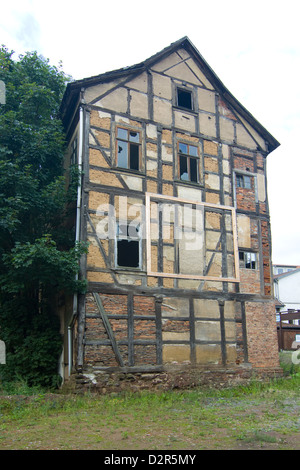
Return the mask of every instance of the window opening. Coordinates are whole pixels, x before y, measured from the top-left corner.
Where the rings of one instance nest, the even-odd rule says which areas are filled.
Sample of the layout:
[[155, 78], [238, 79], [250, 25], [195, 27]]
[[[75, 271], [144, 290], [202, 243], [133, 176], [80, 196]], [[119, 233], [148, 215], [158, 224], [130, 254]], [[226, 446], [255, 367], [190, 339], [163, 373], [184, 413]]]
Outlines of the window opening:
[[192, 93], [191, 91], [178, 88], [177, 91], [177, 105], [180, 107], [191, 110], [193, 109], [192, 102]]
[[192, 182], [197, 183], [199, 182], [199, 164], [198, 151], [198, 147], [191, 145], [183, 143], [179, 143], [179, 176], [180, 180]]
[[239, 251], [239, 255], [240, 263], [242, 268], [251, 269], [255, 270], [256, 268], [257, 270], [257, 258], [256, 253]]
[[251, 178], [250, 176], [241, 174], [236, 174], [236, 186], [241, 188], [252, 189]]
[[121, 128], [117, 128], [117, 167], [124, 168], [138, 171], [140, 168], [140, 133], [132, 130]]
[[116, 258], [117, 266], [122, 267], [140, 268], [140, 226], [133, 223], [128, 224], [124, 223], [118, 223], [117, 226], [116, 242], [117, 246], [117, 256]]

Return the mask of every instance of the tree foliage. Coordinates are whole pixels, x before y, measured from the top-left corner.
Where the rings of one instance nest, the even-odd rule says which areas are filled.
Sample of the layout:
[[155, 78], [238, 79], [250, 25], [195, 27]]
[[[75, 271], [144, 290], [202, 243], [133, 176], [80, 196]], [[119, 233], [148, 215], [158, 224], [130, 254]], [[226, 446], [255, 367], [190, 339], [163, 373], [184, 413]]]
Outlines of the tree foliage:
[[[14, 379], [16, 374], [28, 380], [29, 384], [52, 385], [57, 379], [57, 365], [62, 346], [58, 319], [53, 307], [55, 298], [62, 290], [70, 292], [84, 289], [84, 282], [75, 280], [79, 259], [85, 248], [74, 243], [74, 233], [66, 223], [72, 216], [71, 199], [75, 192], [72, 184], [68, 186], [63, 167], [65, 140], [62, 124], [59, 118], [59, 107], [68, 78], [61, 69], [50, 65], [48, 61], [35, 52], [27, 53], [14, 61], [13, 52], [2, 46], [0, 50], [0, 78], [6, 85], [6, 102], [0, 106], [0, 338], [5, 341], [7, 350], [7, 365], [0, 370], [5, 380]], [[73, 186], [78, 185], [73, 177]]]

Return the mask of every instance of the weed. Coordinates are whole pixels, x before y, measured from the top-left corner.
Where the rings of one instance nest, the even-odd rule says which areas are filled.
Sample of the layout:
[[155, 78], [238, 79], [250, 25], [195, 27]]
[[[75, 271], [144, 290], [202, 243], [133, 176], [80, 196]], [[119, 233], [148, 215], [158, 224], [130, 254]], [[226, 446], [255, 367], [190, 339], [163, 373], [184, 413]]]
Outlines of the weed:
[[[287, 377], [265, 383], [254, 381], [248, 385], [220, 390], [198, 388], [182, 391], [165, 391], [160, 393], [145, 391], [138, 393], [125, 393], [100, 396], [86, 395], [64, 395], [48, 393], [44, 390], [26, 390], [25, 384], [20, 383], [13, 389], [22, 393], [0, 396], [1, 435], [0, 449], [44, 449], [48, 448], [71, 449], [158, 449], [201, 448], [205, 449], [220, 448], [234, 448], [240, 444], [252, 447], [256, 445], [273, 446], [280, 442], [283, 435], [286, 442], [298, 434], [300, 373], [294, 373]], [[296, 448], [296, 436], [292, 442], [292, 448]]]
[[244, 434], [239, 437], [239, 439], [244, 441], [245, 442], [250, 443], [254, 442], [269, 443], [275, 443], [277, 442], [277, 438], [271, 435], [266, 432], [256, 430], [256, 431], [253, 432], [249, 434]]

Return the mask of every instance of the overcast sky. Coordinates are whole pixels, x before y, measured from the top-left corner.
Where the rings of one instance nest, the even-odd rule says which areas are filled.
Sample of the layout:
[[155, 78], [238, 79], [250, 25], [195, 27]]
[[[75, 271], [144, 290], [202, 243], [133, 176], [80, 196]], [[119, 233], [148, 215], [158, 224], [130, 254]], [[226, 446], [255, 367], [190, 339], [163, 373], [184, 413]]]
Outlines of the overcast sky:
[[134, 0], [87, 0], [80, 2], [65, 0], [15, 0], [3, 2], [0, 8], [0, 43], [15, 51], [15, 58], [26, 51], [36, 51], [50, 60], [51, 65], [58, 65], [62, 60], [64, 72], [76, 79], [87, 77], [135, 64], [149, 57], [184, 36], [188, 37], [229, 90], [268, 131], [281, 143], [280, 147], [268, 156], [268, 192], [271, 215], [273, 263], [300, 265], [300, 243], [299, 190], [300, 158], [298, 142], [300, 127], [300, 89], [299, 85], [300, 59], [299, 0], [212, 0], [152, 0], [145, 2]]

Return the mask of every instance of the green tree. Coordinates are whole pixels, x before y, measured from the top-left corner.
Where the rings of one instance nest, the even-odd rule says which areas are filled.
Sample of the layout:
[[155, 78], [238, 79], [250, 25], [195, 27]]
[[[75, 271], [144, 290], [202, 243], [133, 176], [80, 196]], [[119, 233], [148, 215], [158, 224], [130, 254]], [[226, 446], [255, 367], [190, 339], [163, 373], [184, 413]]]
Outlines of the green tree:
[[74, 206], [72, 202], [77, 184], [77, 178], [70, 179], [73, 183], [69, 185], [63, 168], [65, 141], [62, 124], [59, 118], [59, 107], [68, 78], [61, 69], [50, 65], [49, 61], [40, 56], [35, 52], [13, 59], [13, 52], [2, 46], [0, 50], [0, 78], [6, 85], [6, 97], [5, 104], [0, 105], [0, 338], [6, 342], [7, 366], [1, 368], [3, 380], [13, 380], [17, 376], [23, 377], [31, 385], [51, 386], [57, 382], [57, 365], [62, 346], [54, 300], [60, 291], [71, 292], [83, 290], [85, 285], [84, 281], [76, 281], [75, 276], [78, 271], [78, 261], [85, 248], [74, 243], [74, 232], [70, 230]]

